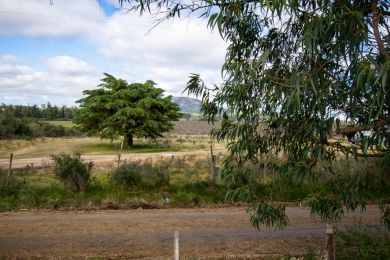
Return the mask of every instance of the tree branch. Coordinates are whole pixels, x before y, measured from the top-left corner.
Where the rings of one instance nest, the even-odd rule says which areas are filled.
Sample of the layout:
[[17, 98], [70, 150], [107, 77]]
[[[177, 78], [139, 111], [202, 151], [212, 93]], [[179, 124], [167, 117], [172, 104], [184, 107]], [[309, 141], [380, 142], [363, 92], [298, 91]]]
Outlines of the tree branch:
[[336, 132], [339, 134], [344, 134], [357, 132], [370, 130], [373, 129], [374, 129], [388, 125], [390, 125], [390, 118], [387, 118], [376, 122], [372, 124], [368, 124], [356, 126], [349, 126], [345, 128], [341, 129]]
[[377, 5], [377, 0], [373, 0], [375, 1], [372, 1], [372, 19], [374, 34], [376, 42], [378, 46], [379, 51], [381, 55], [382, 56], [383, 56], [385, 60], [389, 60], [390, 58], [389, 54], [385, 47], [384, 46], [383, 41], [382, 41], [379, 29], [379, 11]]

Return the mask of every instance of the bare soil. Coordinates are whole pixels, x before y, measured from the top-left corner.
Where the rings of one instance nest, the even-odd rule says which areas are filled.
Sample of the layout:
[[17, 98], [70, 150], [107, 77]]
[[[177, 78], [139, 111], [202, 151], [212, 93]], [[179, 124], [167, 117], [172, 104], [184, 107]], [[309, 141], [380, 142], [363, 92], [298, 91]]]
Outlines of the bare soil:
[[[178, 152], [163, 152], [141, 153], [137, 153], [121, 154], [121, 160], [133, 161], [150, 159], [167, 158], [174, 156], [188, 156], [186, 155], [209, 156], [210, 154], [210, 150], [203, 150], [184, 151]], [[25, 167], [28, 165], [32, 165], [35, 167], [41, 167], [44, 163], [51, 164], [51, 158], [47, 156], [42, 157], [22, 158], [14, 158], [12, 164], [12, 169], [20, 169]], [[114, 163], [118, 159], [118, 155], [83, 155], [82, 158], [87, 161], [93, 161], [97, 165], [105, 164], [110, 163]], [[9, 163], [9, 159], [0, 159], [0, 168], [8, 169]], [[214, 150], [214, 154], [220, 153], [226, 150], [225, 148], [221, 147], [215, 147]]]
[[[290, 226], [283, 232], [265, 228], [257, 231], [249, 224], [250, 217], [245, 208], [215, 208], [128, 210], [107, 211], [35, 212], [16, 212], [0, 213], [0, 258], [15, 258], [84, 259], [88, 258], [131, 259], [172, 259], [173, 253], [173, 232], [177, 229], [180, 233], [180, 253], [181, 259], [255, 259], [275, 257], [286, 255], [302, 255], [309, 246], [319, 251], [324, 250], [325, 234], [325, 224], [318, 220], [311, 218], [308, 210], [301, 207], [288, 207], [287, 211], [290, 221]], [[348, 214], [342, 223], [336, 223], [337, 227], [344, 228], [358, 222], [362, 224], [379, 225], [379, 210], [374, 206], [369, 206], [365, 213]]]

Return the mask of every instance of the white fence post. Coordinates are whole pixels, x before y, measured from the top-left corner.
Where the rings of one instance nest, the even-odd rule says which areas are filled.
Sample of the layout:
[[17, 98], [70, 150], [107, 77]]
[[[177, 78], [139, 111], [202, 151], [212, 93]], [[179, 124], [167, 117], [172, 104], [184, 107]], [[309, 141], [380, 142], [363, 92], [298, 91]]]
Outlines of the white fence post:
[[179, 231], [174, 231], [174, 260], [179, 260]]

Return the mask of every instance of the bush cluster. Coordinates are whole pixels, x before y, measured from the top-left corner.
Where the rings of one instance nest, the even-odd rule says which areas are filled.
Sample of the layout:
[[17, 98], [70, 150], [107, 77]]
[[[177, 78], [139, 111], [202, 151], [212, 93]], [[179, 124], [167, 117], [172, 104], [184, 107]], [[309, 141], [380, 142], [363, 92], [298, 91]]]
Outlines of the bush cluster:
[[143, 186], [147, 186], [149, 187], [153, 186], [158, 187], [169, 186], [170, 180], [171, 171], [165, 167], [165, 163], [161, 160], [153, 164], [150, 160], [145, 162], [127, 162], [123, 164], [117, 169], [112, 172], [110, 180], [115, 184], [119, 185], [125, 188], [131, 188]]
[[154, 161], [148, 160], [141, 162], [127, 162], [122, 165], [112, 173], [111, 180], [116, 184], [129, 188], [143, 185], [148, 187], [152, 186], [157, 187], [166, 187], [172, 184], [173, 179], [176, 184], [180, 178], [182, 184], [189, 183], [194, 183], [202, 180], [207, 177], [210, 171], [209, 160], [208, 158], [200, 159], [196, 159], [191, 156], [183, 157], [171, 157], [170, 159], [158, 160]]
[[142, 174], [143, 166], [138, 162], [132, 162], [130, 163], [122, 164], [118, 169], [114, 170], [111, 176], [111, 181], [117, 184], [122, 185], [126, 187], [134, 187], [141, 183], [142, 181]]
[[68, 187], [73, 191], [78, 192], [84, 192], [91, 178], [91, 173], [93, 165], [93, 162], [84, 162], [81, 158], [81, 154], [77, 153], [72, 156], [68, 154], [53, 155], [52, 158], [54, 162], [54, 172], [57, 177], [64, 182], [64, 184]]

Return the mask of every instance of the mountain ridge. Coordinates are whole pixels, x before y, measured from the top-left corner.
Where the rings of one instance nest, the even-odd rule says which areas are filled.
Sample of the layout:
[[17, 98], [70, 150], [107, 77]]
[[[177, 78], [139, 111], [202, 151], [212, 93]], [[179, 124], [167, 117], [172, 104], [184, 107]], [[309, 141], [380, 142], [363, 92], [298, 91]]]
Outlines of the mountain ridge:
[[201, 101], [198, 100], [194, 98], [186, 97], [172, 97], [172, 101], [179, 105], [180, 109], [182, 113], [196, 114], [200, 114], [200, 111]]

